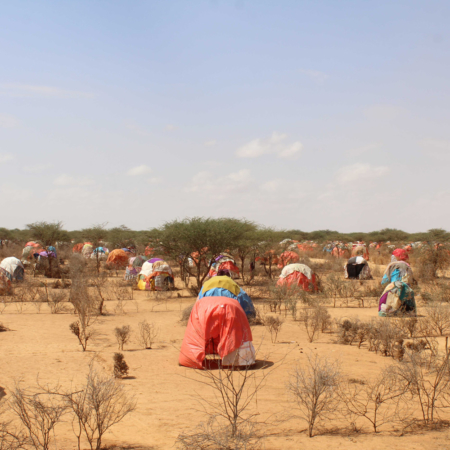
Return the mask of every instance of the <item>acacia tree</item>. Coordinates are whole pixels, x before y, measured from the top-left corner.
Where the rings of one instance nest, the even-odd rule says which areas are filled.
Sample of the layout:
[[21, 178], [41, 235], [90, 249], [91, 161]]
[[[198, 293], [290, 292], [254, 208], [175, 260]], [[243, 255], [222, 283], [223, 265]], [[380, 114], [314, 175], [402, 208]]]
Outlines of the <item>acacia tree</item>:
[[[69, 233], [63, 229], [63, 222], [59, 221], [51, 223], [43, 221], [27, 224], [26, 226], [32, 238], [33, 239], [39, 242], [46, 248], [50, 246], [55, 246], [59, 242], [69, 242], [70, 238]], [[50, 277], [53, 277], [53, 258], [48, 257]]]
[[244, 233], [242, 237], [238, 240], [232, 253], [236, 260], [239, 260], [242, 278], [244, 283], [246, 282], [245, 275], [245, 264], [248, 258], [254, 263], [258, 252], [258, 243], [260, 239], [259, 235], [255, 229], [254, 225], [253, 227]]
[[109, 229], [108, 234], [108, 242], [112, 249], [122, 248], [127, 247], [135, 247], [135, 234], [137, 233], [124, 225], [119, 226], [121, 227], [116, 227]]
[[[200, 290], [205, 279], [216, 257], [226, 251], [231, 251], [247, 232], [255, 226], [252, 222], [229, 218], [209, 218], [195, 217], [165, 223], [160, 229], [153, 233], [152, 244], [159, 247], [166, 255], [179, 262], [190, 275], [195, 278], [198, 290]], [[192, 261], [192, 266], [187, 264], [188, 260]]]

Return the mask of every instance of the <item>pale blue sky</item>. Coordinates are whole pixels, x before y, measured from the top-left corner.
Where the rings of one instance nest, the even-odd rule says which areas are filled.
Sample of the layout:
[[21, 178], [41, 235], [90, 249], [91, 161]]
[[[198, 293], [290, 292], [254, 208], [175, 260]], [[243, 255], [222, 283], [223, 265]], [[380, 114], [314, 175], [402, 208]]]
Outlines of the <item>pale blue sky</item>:
[[0, 226], [19, 227], [37, 220], [63, 220], [69, 230], [101, 222], [141, 229], [160, 225], [163, 221], [192, 215], [245, 217], [266, 225], [307, 230], [330, 228], [342, 231], [368, 231], [391, 226], [414, 232], [436, 227], [449, 228], [450, 104], [450, 1], [176, 1], [14, 1], [3, 2], [0, 17], [0, 191], [3, 212]]

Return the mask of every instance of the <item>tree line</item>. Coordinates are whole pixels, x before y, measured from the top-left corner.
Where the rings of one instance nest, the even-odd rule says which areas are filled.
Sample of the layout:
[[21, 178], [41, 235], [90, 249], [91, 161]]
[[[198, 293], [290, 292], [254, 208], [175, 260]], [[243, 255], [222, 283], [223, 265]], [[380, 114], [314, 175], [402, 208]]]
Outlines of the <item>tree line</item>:
[[96, 224], [84, 229], [69, 231], [64, 229], [64, 225], [62, 221], [50, 222], [42, 221], [28, 224], [22, 229], [10, 229], [0, 226], [0, 241], [10, 241], [20, 244], [33, 240], [38, 240], [44, 245], [53, 245], [57, 242], [77, 243], [89, 241], [94, 245], [100, 242], [107, 243], [112, 249], [124, 247], [146, 245], [157, 237], [163, 240], [166, 235], [172, 240], [173, 234], [193, 233], [197, 232], [204, 236], [209, 235], [227, 234], [230, 239], [240, 239], [244, 236], [249, 239], [253, 235], [257, 240], [279, 242], [286, 238], [301, 241], [314, 241], [320, 243], [331, 241], [338, 241], [351, 242], [355, 241], [376, 242], [409, 242], [424, 241], [445, 243], [450, 241], [450, 232], [440, 228], [431, 229], [425, 232], [409, 233], [399, 229], [387, 228], [378, 231], [342, 233], [334, 230], [319, 230], [308, 232], [297, 229], [276, 229], [262, 226], [244, 219], [226, 218], [211, 218], [196, 217], [166, 222], [160, 227], [144, 230], [133, 230], [124, 225], [108, 228], [106, 223], [102, 224]]

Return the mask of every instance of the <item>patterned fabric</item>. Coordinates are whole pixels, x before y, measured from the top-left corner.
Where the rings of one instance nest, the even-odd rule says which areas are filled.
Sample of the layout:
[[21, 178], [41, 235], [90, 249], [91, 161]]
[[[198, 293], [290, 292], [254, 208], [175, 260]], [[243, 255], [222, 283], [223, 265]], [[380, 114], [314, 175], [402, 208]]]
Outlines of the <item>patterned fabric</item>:
[[415, 315], [416, 313], [416, 307], [414, 291], [405, 283], [400, 281], [398, 281], [389, 284], [385, 289], [379, 301], [379, 316], [383, 317], [393, 315], [409, 313]]
[[397, 281], [401, 281], [408, 284], [412, 283], [414, 279], [412, 270], [409, 264], [403, 261], [396, 261], [389, 264], [386, 269], [383, 276], [381, 283], [382, 285], [395, 282]]

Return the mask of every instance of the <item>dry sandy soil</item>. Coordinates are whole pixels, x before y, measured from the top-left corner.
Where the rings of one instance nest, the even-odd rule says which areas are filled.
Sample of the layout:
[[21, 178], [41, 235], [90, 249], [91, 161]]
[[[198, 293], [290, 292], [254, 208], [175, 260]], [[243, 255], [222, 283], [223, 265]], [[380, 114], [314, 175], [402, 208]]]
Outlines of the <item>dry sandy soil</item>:
[[[182, 431], [190, 429], [206, 418], [199, 410], [196, 400], [197, 395], [211, 396], [213, 391], [195, 381], [201, 379], [196, 371], [178, 366], [178, 355], [185, 328], [179, 321], [181, 310], [194, 301], [193, 297], [178, 298], [176, 293], [167, 303], [158, 303], [152, 293], [135, 292], [134, 300], [126, 302], [124, 314], [115, 312], [115, 302], [107, 302], [108, 315], [99, 318], [95, 326], [98, 331], [97, 339], [89, 345], [88, 351], [82, 352], [75, 336], [70, 333], [69, 324], [75, 320], [73, 313], [52, 314], [44, 304], [39, 314], [32, 305], [26, 305], [20, 314], [12, 303], [4, 311], [0, 319], [11, 331], [0, 334], [0, 386], [11, 387], [16, 380], [22, 380], [25, 386], [34, 386], [38, 376], [40, 382], [65, 386], [75, 385], [83, 381], [91, 361], [108, 373], [112, 373], [112, 355], [118, 350], [113, 331], [116, 326], [130, 325], [135, 332], [143, 319], [156, 324], [161, 329], [153, 350], [141, 350], [135, 340], [126, 345], [124, 353], [132, 378], [120, 381], [137, 397], [137, 409], [107, 433], [103, 444], [127, 445], [131, 448], [174, 449], [177, 435]], [[265, 445], [268, 450], [308, 448], [312, 450], [339, 449], [450, 449], [448, 429], [419, 431], [410, 434], [384, 430], [376, 435], [367, 428], [358, 434], [345, 435], [328, 431], [311, 439], [305, 435], [305, 424], [295, 417], [295, 409], [286, 392], [286, 384], [293, 366], [305, 364], [306, 354], [309, 350], [340, 360], [347, 377], [362, 378], [374, 376], [393, 360], [353, 346], [336, 345], [334, 335], [322, 334], [316, 342], [309, 344], [304, 330], [298, 323], [287, 317], [276, 343], [272, 343], [263, 326], [253, 327], [255, 346], [260, 346], [259, 355], [268, 355], [272, 362], [284, 361], [271, 373], [264, 388], [258, 393], [257, 406], [262, 418], [265, 412], [285, 414], [292, 418], [277, 427], [271, 427]], [[364, 308], [329, 308], [333, 317], [356, 317], [367, 319], [378, 316], [375, 305]], [[63, 423], [56, 428], [57, 449], [71, 449], [77, 447], [69, 423]], [[329, 431], [334, 424], [325, 424]]]

